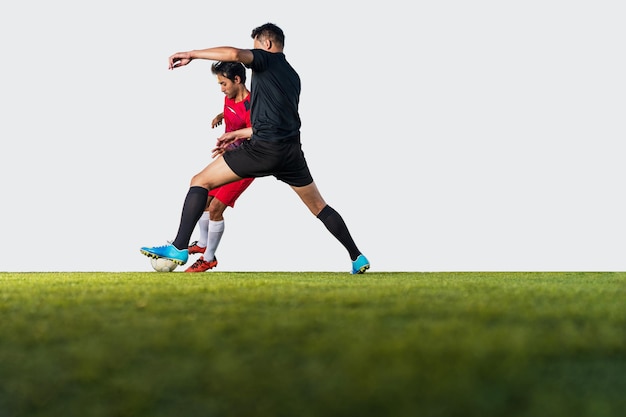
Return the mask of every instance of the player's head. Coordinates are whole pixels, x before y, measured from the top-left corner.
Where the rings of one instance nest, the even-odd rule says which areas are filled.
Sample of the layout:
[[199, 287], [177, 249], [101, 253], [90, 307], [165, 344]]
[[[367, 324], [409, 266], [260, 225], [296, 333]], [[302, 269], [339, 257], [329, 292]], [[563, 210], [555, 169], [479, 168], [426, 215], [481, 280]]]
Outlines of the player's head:
[[266, 23], [252, 30], [251, 37], [259, 47], [263, 46], [265, 49], [269, 50], [273, 48], [277, 50], [282, 50], [284, 46], [285, 38], [283, 31], [279, 27], [272, 23]]
[[225, 62], [219, 61], [213, 63], [211, 67], [212, 73], [216, 75], [220, 75], [232, 81], [233, 82], [237, 82], [236, 77], [239, 77], [239, 82], [244, 85], [246, 81], [246, 70], [243, 64], [236, 62]]
[[238, 62], [223, 62], [219, 61], [212, 64], [211, 69], [212, 73], [216, 75], [222, 92], [230, 99], [235, 99], [237, 95], [245, 90], [246, 72], [245, 66]]

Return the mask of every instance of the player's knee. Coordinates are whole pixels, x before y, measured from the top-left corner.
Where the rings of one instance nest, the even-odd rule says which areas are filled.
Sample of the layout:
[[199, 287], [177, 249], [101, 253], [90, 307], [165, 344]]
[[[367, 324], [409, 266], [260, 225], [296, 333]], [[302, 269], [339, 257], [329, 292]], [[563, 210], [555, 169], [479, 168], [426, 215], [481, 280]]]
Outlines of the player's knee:
[[197, 186], [209, 189], [211, 189], [210, 185], [206, 179], [200, 174], [195, 174], [192, 178], [190, 182], [190, 186]]
[[218, 200], [214, 198], [209, 206], [209, 215], [212, 220], [219, 219], [217, 220], [221, 219], [224, 212], [227, 206]]

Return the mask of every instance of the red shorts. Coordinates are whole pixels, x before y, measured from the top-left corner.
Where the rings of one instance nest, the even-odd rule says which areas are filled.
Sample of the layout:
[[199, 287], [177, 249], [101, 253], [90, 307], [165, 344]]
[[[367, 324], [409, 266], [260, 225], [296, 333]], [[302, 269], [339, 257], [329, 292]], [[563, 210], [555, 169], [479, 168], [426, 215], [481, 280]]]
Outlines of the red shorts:
[[254, 178], [245, 178], [240, 180], [230, 183], [224, 185], [213, 189], [209, 191], [209, 195], [217, 199], [226, 205], [232, 207], [234, 207], [235, 202], [238, 198], [248, 187], [254, 180]]

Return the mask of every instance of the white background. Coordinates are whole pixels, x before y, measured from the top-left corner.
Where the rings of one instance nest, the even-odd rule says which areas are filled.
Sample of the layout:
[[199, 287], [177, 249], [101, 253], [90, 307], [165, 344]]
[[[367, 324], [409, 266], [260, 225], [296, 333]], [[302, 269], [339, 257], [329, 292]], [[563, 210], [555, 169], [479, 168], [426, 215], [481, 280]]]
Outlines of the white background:
[[[149, 260], [140, 254], [139, 247], [160, 245], [175, 236], [190, 178], [210, 161], [210, 150], [223, 128], [210, 129], [210, 119], [222, 110], [223, 96], [206, 60], [170, 72], [166, 60], [174, 52], [217, 46], [252, 47], [251, 29], [268, 21], [278, 24], [286, 33], [285, 54], [302, 78], [301, 114], [303, 147], [315, 179], [326, 201], [342, 215], [357, 243], [373, 264], [371, 271], [626, 270], [626, 214], [624, 154], [626, 101], [625, 8], [620, 1], [433, 1], [337, 2], [252, 1], [230, 2], [184, 1], [179, 2], [42, 0], [31, 2], [3, 2], [0, 11], [2, 57], [0, 88], [2, 153], [1, 160], [0, 271], [151, 271]], [[222, 271], [349, 271], [349, 255], [287, 186], [270, 177], [257, 180], [226, 215], [226, 231], [217, 254]]]

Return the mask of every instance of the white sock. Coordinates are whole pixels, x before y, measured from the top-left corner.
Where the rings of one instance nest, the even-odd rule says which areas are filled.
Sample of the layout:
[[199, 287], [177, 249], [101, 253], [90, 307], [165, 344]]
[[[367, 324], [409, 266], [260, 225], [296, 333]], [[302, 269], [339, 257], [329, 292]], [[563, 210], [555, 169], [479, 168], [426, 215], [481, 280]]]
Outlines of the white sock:
[[204, 259], [208, 261], [213, 260], [216, 251], [224, 231], [225, 226], [224, 224], [224, 220], [220, 221], [209, 221], [209, 232], [208, 243], [204, 255]]
[[198, 226], [200, 233], [200, 237], [197, 244], [200, 247], [206, 247], [208, 238], [210, 221], [209, 218], [209, 211], [204, 211], [200, 218], [198, 222]]

